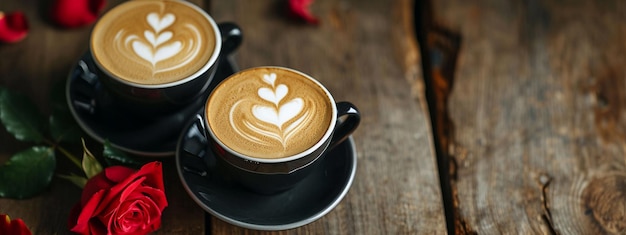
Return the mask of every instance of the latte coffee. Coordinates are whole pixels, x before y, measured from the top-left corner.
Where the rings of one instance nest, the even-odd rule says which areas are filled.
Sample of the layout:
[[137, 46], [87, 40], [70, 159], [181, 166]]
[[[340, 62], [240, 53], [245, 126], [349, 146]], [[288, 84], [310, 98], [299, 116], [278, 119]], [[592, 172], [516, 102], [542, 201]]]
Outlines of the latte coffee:
[[167, 84], [188, 78], [193, 78], [205, 72], [217, 58], [216, 47], [217, 35], [217, 26], [207, 14], [196, 6], [185, 1], [169, 0], [131, 0], [117, 6], [101, 17], [93, 30], [90, 43], [90, 48], [95, 61], [101, 70], [109, 75], [125, 82], [134, 84], [153, 85]]
[[285, 159], [316, 148], [332, 134], [336, 117], [336, 105], [331, 95], [319, 82], [304, 74], [290, 69], [277, 67], [259, 67], [242, 71], [231, 76], [218, 85], [210, 96], [206, 104], [206, 118], [212, 135], [225, 146], [239, 154], [260, 159]]

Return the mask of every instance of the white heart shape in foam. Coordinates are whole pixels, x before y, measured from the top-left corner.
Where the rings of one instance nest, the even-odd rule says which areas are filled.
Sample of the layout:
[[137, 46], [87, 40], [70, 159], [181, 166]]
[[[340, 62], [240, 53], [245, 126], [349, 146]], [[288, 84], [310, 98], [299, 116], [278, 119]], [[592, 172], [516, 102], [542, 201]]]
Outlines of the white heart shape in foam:
[[279, 125], [278, 120], [279, 120], [278, 115], [276, 108], [275, 108], [271, 106], [258, 105], [254, 105], [252, 109], [252, 113], [254, 117], [263, 122], [269, 123], [277, 126]]
[[143, 59], [148, 61], [149, 62], [153, 63], [153, 57], [152, 48], [144, 43], [140, 41], [133, 41], [132, 46], [133, 49], [136, 54]]
[[156, 40], [156, 44], [153, 45], [157, 46], [171, 39], [173, 35], [174, 34], [170, 31], [165, 31], [160, 34]]
[[288, 92], [288, 88], [284, 84], [280, 84], [274, 91], [268, 88], [262, 87], [264, 88], [259, 88], [258, 93], [258, 94], [261, 98], [265, 100], [273, 103], [277, 105], [278, 105], [281, 100], [285, 97]]
[[154, 54], [152, 47], [140, 41], [135, 41], [131, 44], [133, 49], [138, 56], [154, 65], [159, 62], [167, 59], [175, 55], [181, 51], [182, 47], [182, 43], [178, 41], [172, 43], [164, 46], [160, 48]]
[[146, 30], [145, 32], [144, 30], [144, 35], [145, 39], [149, 42], [150, 42], [154, 47], [156, 43], [156, 39], [154, 33], [152, 31]]
[[266, 74], [263, 76], [263, 80], [267, 83], [273, 86], [274, 86], [275, 81], [277, 76], [276, 75], [275, 73], [270, 73], [272, 74]]
[[295, 117], [303, 110], [304, 104], [303, 100], [300, 98], [295, 98], [281, 106], [279, 110], [278, 119], [279, 117], [279, 122], [281, 126], [288, 121], [294, 118]]
[[147, 21], [152, 28], [158, 33], [159, 32], [163, 29], [168, 27], [175, 21], [175, 17], [172, 13], [165, 14], [161, 19], [158, 14], [153, 12], [147, 15]]
[[252, 114], [259, 120], [264, 122], [269, 123], [281, 128], [283, 124], [297, 116], [303, 109], [304, 103], [301, 98], [296, 98], [286, 103], [277, 110], [276, 108], [270, 106], [258, 105], [253, 106], [252, 110]]
[[152, 47], [156, 47], [172, 38], [173, 34], [171, 31], [166, 31], [158, 35], [158, 37], [155, 37], [154, 33], [151, 31], [147, 30], [145, 31], [144, 32], [144, 36], [148, 42], [149, 42], [154, 46]]
[[177, 54], [181, 51], [182, 47], [182, 43], [180, 41], [176, 41], [174, 42], [169, 44], [161, 47], [158, 49], [154, 55], [153, 62], [153, 64], [156, 64], [157, 62], [165, 60]]

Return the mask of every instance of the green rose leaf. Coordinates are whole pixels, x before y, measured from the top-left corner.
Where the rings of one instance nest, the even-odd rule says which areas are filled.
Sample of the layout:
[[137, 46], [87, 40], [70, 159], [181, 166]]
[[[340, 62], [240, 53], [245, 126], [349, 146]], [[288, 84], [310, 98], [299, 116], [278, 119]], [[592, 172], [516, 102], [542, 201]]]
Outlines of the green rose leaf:
[[59, 143], [63, 142], [66, 143], [79, 143], [82, 135], [82, 130], [73, 117], [67, 103], [65, 93], [65, 81], [61, 82], [57, 82], [52, 89], [50, 97], [50, 102], [52, 109], [52, 113], [49, 118], [50, 132], [53, 139]]
[[128, 155], [112, 146], [108, 140], [105, 140], [104, 145], [103, 154], [104, 158], [108, 165], [123, 165], [136, 168], [142, 166], [144, 163], [136, 159], [129, 156]]
[[88, 150], [85, 144], [84, 140], [82, 141], [83, 145], [83, 147], [84, 153], [83, 151], [82, 167], [84, 172], [88, 179], [100, 173], [103, 169], [101, 165], [97, 160], [93, 154]]
[[3, 124], [9, 133], [13, 134], [16, 139], [26, 141], [41, 142], [43, 138], [42, 129], [42, 117], [34, 103], [26, 96], [12, 92], [4, 88], [0, 88], [0, 120]]
[[0, 166], [0, 197], [6, 197], [20, 199], [31, 197], [43, 191], [49, 184], [52, 178], [56, 166], [55, 153], [53, 148], [41, 146], [35, 146], [20, 152], [11, 157], [4, 165]]

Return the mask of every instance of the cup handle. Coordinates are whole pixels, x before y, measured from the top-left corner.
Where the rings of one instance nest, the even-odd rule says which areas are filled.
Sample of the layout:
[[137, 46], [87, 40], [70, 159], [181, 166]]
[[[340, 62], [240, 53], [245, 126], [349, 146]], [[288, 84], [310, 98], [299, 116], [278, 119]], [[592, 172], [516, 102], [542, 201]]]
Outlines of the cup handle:
[[[355, 105], [351, 104], [353, 103], [342, 101], [344, 102], [337, 102], [337, 112], [338, 120], [334, 132], [333, 136], [329, 145], [329, 149], [332, 149], [345, 140], [355, 131], [358, 126], [360, 122], [360, 113]], [[346, 116], [345, 117], [344, 121], [340, 121], [339, 118]]]
[[[225, 69], [225, 71], [229, 71], [236, 72], [238, 69], [233, 66], [233, 62], [229, 61], [233, 58], [228, 57], [238, 48], [241, 43], [243, 39], [242, 31], [236, 24], [228, 22], [220, 23], [219, 22], [218, 26], [222, 39], [222, 46], [219, 57], [217, 62], [219, 67], [223, 66], [230, 69]], [[213, 90], [218, 84], [231, 74], [230, 72], [224, 73], [220, 73], [218, 70], [215, 74], [208, 88], [209, 91]]]
[[220, 24], [219, 22], [218, 27], [220, 31], [222, 39], [222, 47], [221, 51], [220, 56], [226, 56], [230, 54], [238, 48], [241, 43], [243, 39], [242, 32], [238, 25], [230, 22], [225, 22]]

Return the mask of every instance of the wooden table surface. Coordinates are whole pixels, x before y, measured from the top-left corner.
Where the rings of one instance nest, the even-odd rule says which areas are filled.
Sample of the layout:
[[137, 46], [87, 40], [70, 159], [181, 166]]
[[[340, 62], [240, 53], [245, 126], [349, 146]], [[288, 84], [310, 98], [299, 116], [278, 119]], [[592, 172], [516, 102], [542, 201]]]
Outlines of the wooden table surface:
[[452, 185], [455, 196], [457, 230], [463, 233], [494, 234], [626, 234], [626, 91], [626, 56], [626, 4], [622, 1], [513, 1], [485, 0], [469, 1], [445, 0], [434, 1], [430, 9], [433, 28], [443, 27], [459, 36], [459, 50], [453, 75], [446, 80], [451, 87], [447, 95], [448, 126], [449, 154], [455, 163]]
[[[412, 8], [410, 1], [398, 1], [392, 4], [379, 1], [316, 1], [311, 9], [323, 21], [317, 26], [303, 24], [285, 16], [286, 1], [192, 1], [208, 11], [219, 22], [234, 22], [240, 26], [244, 34], [244, 40], [234, 57], [240, 69], [265, 65], [277, 65], [297, 69], [319, 79], [331, 92], [337, 100], [352, 101], [362, 112], [362, 122], [354, 137], [358, 159], [358, 168], [354, 182], [349, 192], [339, 205], [327, 215], [311, 224], [281, 233], [310, 233], [383, 234], [412, 233], [445, 234], [446, 230], [442, 199], [427, 112], [421, 98], [411, 87], [415, 81], [421, 81], [417, 48], [411, 21]], [[69, 70], [86, 50], [91, 26], [79, 29], [67, 30], [56, 28], [41, 16], [41, 1], [30, 0], [22, 1], [0, 1], [2, 11], [23, 10], [29, 18], [31, 26], [30, 35], [20, 43], [0, 46], [0, 85], [26, 94], [46, 113], [50, 88], [55, 82], [65, 80]], [[71, 207], [79, 199], [80, 189], [63, 179], [54, 178], [50, 188], [41, 195], [26, 200], [0, 199], [0, 213], [7, 213], [13, 218], [22, 218], [36, 234], [69, 234], [66, 222]], [[164, 159], [166, 191], [169, 205], [164, 212], [162, 227], [156, 234], [202, 234], [205, 229], [215, 234], [258, 233], [233, 226], [215, 218], [211, 219], [210, 227], [205, 227], [204, 213], [184, 191], [176, 172], [173, 158]], [[26, 146], [14, 140], [5, 130], [1, 130], [0, 160], [5, 161], [14, 152]], [[107, 1], [107, 10], [122, 1]], [[67, 161], [59, 154], [58, 161]]]
[[[254, 231], [236, 227], [211, 216], [206, 224], [204, 212], [185, 192], [176, 172], [173, 157], [156, 159], [164, 162], [164, 177], [169, 205], [164, 211], [162, 227], [155, 234], [444, 234], [626, 234], [626, 94], [626, 69], [626, 5], [620, 1], [548, 1], [452, 0], [432, 1], [316, 0], [311, 9], [322, 21], [316, 26], [303, 24], [285, 16], [286, 1], [194, 0], [219, 22], [233, 22], [241, 26], [245, 39], [233, 57], [240, 69], [265, 65], [276, 65], [294, 68], [318, 78], [338, 100], [347, 100], [357, 105], [363, 115], [361, 125], [354, 135], [358, 164], [355, 180], [348, 194], [334, 210], [315, 222], [295, 229], [275, 232]], [[22, 93], [33, 99], [43, 113], [50, 112], [48, 96], [53, 85], [66, 80], [68, 71], [86, 50], [91, 26], [71, 30], [56, 28], [44, 16], [43, 0], [2, 0], [0, 11], [22, 10], [27, 14], [31, 28], [28, 37], [20, 43], [0, 45], [0, 86]], [[34, 234], [69, 234], [66, 222], [70, 209], [80, 196], [80, 189], [65, 180], [55, 177], [47, 190], [38, 196], [24, 200], [0, 199], [0, 212], [24, 220]], [[0, 129], [0, 162], [4, 162], [14, 153], [29, 146], [16, 140], [4, 129]], [[72, 166], [58, 153], [58, 173]], [[106, 9], [116, 6], [121, 0], [109, 0]]]

